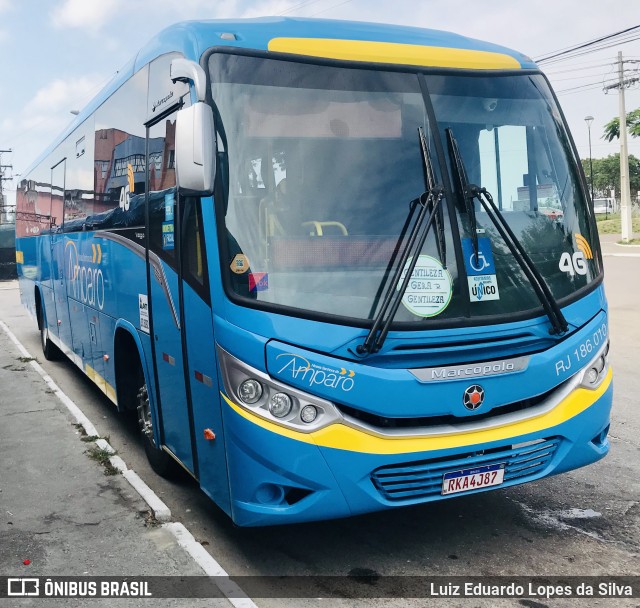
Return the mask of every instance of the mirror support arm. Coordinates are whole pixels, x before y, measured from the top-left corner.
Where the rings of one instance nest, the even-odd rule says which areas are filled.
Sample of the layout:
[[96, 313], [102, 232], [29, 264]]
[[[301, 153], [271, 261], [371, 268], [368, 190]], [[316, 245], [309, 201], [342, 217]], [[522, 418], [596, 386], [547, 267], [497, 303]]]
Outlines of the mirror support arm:
[[202, 67], [196, 62], [183, 58], [176, 58], [171, 61], [170, 70], [170, 77], [173, 83], [177, 81], [186, 82], [192, 81], [198, 102], [204, 102], [206, 99], [206, 75]]

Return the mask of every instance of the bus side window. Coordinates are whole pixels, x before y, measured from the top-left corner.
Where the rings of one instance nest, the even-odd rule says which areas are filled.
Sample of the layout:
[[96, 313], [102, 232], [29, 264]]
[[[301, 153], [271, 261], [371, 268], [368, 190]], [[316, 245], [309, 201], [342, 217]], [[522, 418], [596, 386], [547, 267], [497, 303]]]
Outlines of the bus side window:
[[184, 210], [183, 221], [183, 233], [184, 237], [183, 246], [183, 270], [185, 279], [192, 281], [204, 288], [206, 275], [204, 266], [205, 265], [204, 242], [202, 228], [202, 222], [198, 200], [194, 198], [186, 198], [181, 202]]
[[147, 163], [149, 190], [148, 194], [149, 216], [150, 225], [149, 230], [150, 248], [173, 268], [177, 270], [175, 249], [177, 236], [175, 232], [176, 197], [177, 199], [175, 169], [175, 135], [176, 113], [174, 112], [148, 128], [147, 148], [148, 152]]
[[[90, 229], [95, 230], [133, 227], [144, 225], [145, 159], [145, 132], [143, 126], [147, 72], [145, 68], [135, 74], [96, 111], [93, 136], [86, 141], [88, 156], [94, 156], [93, 176], [95, 193], [92, 200], [86, 200], [80, 190], [72, 209], [77, 209], [76, 229]], [[81, 156], [71, 162], [78, 163], [85, 157]]]

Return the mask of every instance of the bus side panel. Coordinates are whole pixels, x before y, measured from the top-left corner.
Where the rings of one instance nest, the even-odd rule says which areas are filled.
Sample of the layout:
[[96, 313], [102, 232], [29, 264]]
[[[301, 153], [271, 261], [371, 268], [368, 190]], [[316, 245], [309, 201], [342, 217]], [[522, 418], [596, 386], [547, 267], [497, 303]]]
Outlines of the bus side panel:
[[[139, 303], [140, 295], [146, 295], [146, 272], [143, 252], [138, 245], [143, 239], [144, 228], [137, 228], [130, 231], [96, 232], [85, 247], [87, 254], [91, 253], [91, 261], [89, 265], [94, 283], [95, 297], [87, 319], [89, 338], [92, 342], [92, 359], [96, 372], [100, 374], [107, 396], [116, 404], [116, 389], [114, 341], [116, 329], [122, 327], [135, 338], [139, 336], [144, 347], [139, 349], [143, 367], [146, 359], [149, 382], [148, 390], [151, 397], [154, 386], [151, 350], [147, 332], [140, 331], [140, 310]], [[95, 324], [95, 338], [92, 338], [92, 324]]]
[[89, 320], [90, 326], [90, 332], [92, 331], [91, 324], [94, 323], [96, 336], [95, 340], [96, 344], [92, 344], [92, 358], [94, 363], [95, 369], [99, 369], [98, 365], [101, 363], [101, 372], [104, 382], [107, 397], [117, 406], [115, 369], [114, 352], [114, 339], [116, 327], [116, 321], [108, 315], [95, 311], [91, 311]]
[[35, 319], [37, 315], [35, 293], [38, 287], [41, 292], [41, 303], [44, 315], [51, 332], [57, 336], [56, 312], [55, 303], [52, 287], [50, 235], [43, 236], [25, 236], [16, 240], [17, 267], [21, 296], [21, 301]]

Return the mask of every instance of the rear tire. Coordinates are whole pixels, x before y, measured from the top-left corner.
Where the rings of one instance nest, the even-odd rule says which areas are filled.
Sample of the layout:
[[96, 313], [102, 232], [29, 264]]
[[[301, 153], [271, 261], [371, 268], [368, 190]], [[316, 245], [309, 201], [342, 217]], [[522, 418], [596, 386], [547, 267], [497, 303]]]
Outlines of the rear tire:
[[60, 358], [60, 351], [56, 345], [49, 339], [49, 332], [41, 307], [38, 310], [38, 325], [40, 330], [41, 344], [43, 354], [46, 360], [53, 361]]
[[143, 375], [140, 369], [140, 378], [139, 389], [136, 396], [137, 402], [137, 410], [138, 422], [146, 455], [151, 467], [155, 473], [166, 479], [174, 479], [180, 474], [180, 468], [176, 461], [168, 454], [155, 444], [153, 420], [147, 388]]

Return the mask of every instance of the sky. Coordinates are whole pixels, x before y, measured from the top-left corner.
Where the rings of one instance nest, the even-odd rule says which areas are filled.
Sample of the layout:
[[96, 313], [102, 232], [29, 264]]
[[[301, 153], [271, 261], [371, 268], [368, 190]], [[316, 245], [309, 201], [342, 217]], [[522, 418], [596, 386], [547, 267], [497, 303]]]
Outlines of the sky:
[[[0, 150], [13, 150], [0, 156], [1, 164], [14, 166], [4, 174], [19, 176], [73, 119], [71, 111], [81, 109], [150, 38], [167, 26], [179, 21], [194, 19], [239, 18], [280, 15], [380, 22], [444, 30], [488, 41], [521, 51], [533, 59], [640, 24], [640, 9], [636, 0], [530, 0], [526, 2], [506, 0], [325, 0], [0, 0], [0, 56], [2, 60], [2, 83], [0, 87]], [[639, 61], [626, 66], [640, 72], [640, 39], [576, 58], [542, 66], [558, 96], [581, 157], [589, 158], [589, 130], [584, 117], [594, 116], [591, 128], [591, 152], [594, 159], [620, 152], [619, 142], [607, 143], [602, 138], [603, 126], [620, 112], [618, 91], [603, 93], [603, 84], [616, 77], [615, 61], [620, 50], [626, 59]], [[637, 85], [625, 91], [627, 112], [640, 106], [640, 89]], [[13, 204], [17, 180], [3, 182], [8, 202]], [[640, 158], [640, 138], [629, 138], [629, 152]]]

